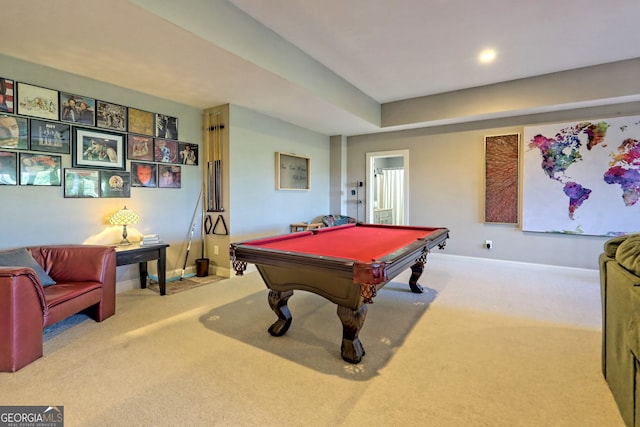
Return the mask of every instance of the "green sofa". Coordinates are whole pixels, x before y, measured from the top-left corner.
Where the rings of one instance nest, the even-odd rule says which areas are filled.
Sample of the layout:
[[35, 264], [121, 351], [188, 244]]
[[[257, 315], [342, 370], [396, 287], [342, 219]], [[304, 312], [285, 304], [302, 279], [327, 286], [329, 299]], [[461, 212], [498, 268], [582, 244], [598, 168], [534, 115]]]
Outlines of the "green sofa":
[[640, 233], [611, 239], [604, 244], [604, 252], [600, 256], [599, 261], [602, 303], [603, 336], [602, 347], [602, 370], [626, 425], [640, 427]]

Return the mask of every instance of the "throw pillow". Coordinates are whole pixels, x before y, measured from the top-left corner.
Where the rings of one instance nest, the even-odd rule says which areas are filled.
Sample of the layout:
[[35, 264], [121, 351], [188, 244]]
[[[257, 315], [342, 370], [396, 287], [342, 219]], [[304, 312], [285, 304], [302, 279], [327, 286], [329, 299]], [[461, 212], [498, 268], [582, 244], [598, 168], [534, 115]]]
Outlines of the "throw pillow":
[[626, 269], [636, 275], [640, 275], [640, 235], [636, 234], [629, 237], [620, 244], [617, 249], [615, 258], [618, 263]]
[[29, 267], [33, 269], [39, 278], [43, 286], [48, 286], [56, 283], [44, 270], [37, 262], [26, 248], [18, 249], [0, 252], [0, 266]]

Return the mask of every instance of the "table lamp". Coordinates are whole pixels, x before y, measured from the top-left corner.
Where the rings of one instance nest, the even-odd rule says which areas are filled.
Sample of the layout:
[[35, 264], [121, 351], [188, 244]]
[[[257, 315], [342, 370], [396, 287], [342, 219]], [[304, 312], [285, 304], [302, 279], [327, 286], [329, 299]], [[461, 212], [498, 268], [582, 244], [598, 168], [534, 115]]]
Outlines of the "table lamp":
[[138, 215], [133, 211], [124, 206], [124, 208], [115, 212], [111, 217], [109, 222], [114, 225], [122, 225], [123, 227], [122, 241], [118, 244], [121, 246], [131, 245], [131, 242], [127, 238], [127, 225], [133, 224], [137, 224], [140, 219]]

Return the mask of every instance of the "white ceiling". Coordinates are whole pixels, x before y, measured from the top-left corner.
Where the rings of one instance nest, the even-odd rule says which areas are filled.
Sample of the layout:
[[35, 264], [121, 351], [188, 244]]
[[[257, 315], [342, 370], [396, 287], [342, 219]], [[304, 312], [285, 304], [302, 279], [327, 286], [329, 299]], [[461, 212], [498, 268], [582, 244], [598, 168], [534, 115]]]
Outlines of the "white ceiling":
[[[527, 2], [512, 0], [160, 0], [5, 0], [2, 6], [3, 24], [0, 28], [0, 53], [204, 109], [230, 102], [328, 135], [379, 132], [379, 110], [382, 103], [473, 87], [632, 58], [640, 58], [640, 0], [539, 0]], [[484, 48], [495, 48], [498, 60], [488, 66], [478, 63], [477, 56]], [[20, 76], [14, 76], [0, 64], [0, 75], [24, 81]]]

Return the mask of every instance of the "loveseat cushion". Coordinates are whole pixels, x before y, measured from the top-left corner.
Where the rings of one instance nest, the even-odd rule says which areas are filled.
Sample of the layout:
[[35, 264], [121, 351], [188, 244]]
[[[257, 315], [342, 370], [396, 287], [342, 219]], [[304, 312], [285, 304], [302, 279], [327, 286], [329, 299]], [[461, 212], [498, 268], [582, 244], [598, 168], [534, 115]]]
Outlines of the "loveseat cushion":
[[636, 275], [640, 275], [640, 234], [634, 234], [623, 240], [618, 247], [615, 254], [615, 258], [618, 263], [627, 270]]
[[48, 286], [56, 283], [37, 262], [26, 248], [14, 249], [16, 250], [0, 251], [0, 266], [28, 267], [33, 269], [40, 280], [42, 286]]

